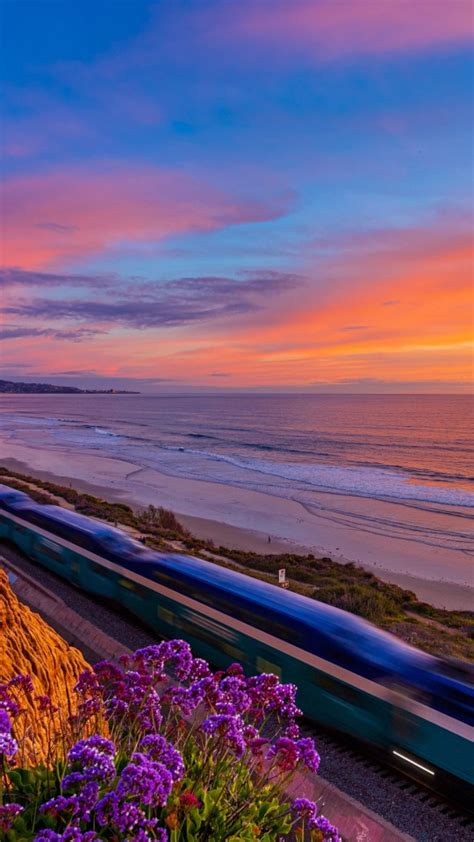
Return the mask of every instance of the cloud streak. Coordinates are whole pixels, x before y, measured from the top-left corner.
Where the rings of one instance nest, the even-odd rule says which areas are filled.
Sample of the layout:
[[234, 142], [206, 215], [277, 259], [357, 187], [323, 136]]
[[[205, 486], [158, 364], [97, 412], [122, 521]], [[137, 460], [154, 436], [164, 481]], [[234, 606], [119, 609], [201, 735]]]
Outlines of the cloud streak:
[[93, 328], [89, 329], [86, 328], [82, 329], [66, 330], [47, 328], [36, 328], [28, 326], [9, 326], [0, 328], [0, 341], [6, 341], [27, 338], [42, 337], [79, 342], [89, 339], [102, 331]]
[[[264, 274], [239, 280], [227, 277], [189, 277], [172, 280], [160, 285], [149, 282], [142, 282], [121, 290], [116, 290], [116, 299], [50, 299], [44, 298], [7, 305], [2, 309], [5, 314], [30, 318], [39, 318], [47, 320], [76, 320], [101, 325], [125, 326], [137, 329], [174, 327], [191, 323], [212, 321], [250, 313], [264, 308], [275, 295], [281, 295], [302, 285], [303, 279], [298, 275], [272, 272], [268, 277]], [[46, 276], [47, 280], [58, 281], [61, 276]], [[94, 286], [99, 279], [90, 276], [90, 286]], [[71, 276], [65, 275], [67, 282], [71, 282]], [[32, 273], [33, 278], [37, 279], [37, 273]]]
[[436, 49], [459, 44], [469, 44], [473, 34], [472, 7], [469, 0], [453, 0], [448, 4], [425, 0], [415, 3], [410, 0], [392, 0], [377, 2], [373, 0], [295, 0], [273, 0], [257, 3], [252, 0], [244, 0], [236, 5], [218, 5], [206, 16], [209, 38], [258, 44], [261, 49], [269, 48], [278, 52], [279, 60], [293, 54], [300, 61], [303, 54], [313, 62], [357, 55], [375, 55]]

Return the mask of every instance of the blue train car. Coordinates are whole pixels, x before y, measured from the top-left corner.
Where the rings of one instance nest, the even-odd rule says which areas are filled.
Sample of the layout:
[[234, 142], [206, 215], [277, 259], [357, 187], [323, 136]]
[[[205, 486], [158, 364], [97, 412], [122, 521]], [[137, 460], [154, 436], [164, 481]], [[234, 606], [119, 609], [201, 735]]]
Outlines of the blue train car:
[[472, 787], [474, 781], [472, 757], [474, 690], [473, 672], [469, 665], [450, 665], [407, 645], [354, 615], [202, 560], [178, 554], [158, 554], [113, 527], [56, 506], [39, 506], [28, 499], [11, 498], [0, 488], [0, 535], [15, 543], [26, 554], [88, 592], [114, 600], [163, 637], [184, 637], [198, 654], [217, 665], [227, 665], [230, 660], [240, 660], [250, 671], [273, 672], [299, 687], [299, 702], [306, 716], [379, 748], [428, 776], [447, 776]]

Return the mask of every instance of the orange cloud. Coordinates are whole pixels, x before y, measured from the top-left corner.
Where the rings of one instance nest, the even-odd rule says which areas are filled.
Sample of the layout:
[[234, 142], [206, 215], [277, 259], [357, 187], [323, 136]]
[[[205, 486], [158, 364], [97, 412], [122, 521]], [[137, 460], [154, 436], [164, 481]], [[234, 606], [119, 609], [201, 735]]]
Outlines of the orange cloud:
[[[189, 389], [201, 386], [303, 388], [341, 383], [346, 388], [382, 383], [413, 383], [413, 388], [469, 390], [472, 374], [472, 306], [471, 237], [464, 219], [444, 217], [420, 229], [370, 232], [340, 236], [321, 259], [313, 242], [306, 253], [307, 284], [268, 297], [263, 307], [212, 321], [135, 331], [129, 327], [107, 326], [109, 333], [67, 347], [51, 334], [7, 341], [13, 361], [21, 348], [22, 360], [34, 360], [44, 371], [97, 368], [111, 376], [171, 378]], [[59, 328], [64, 331], [74, 323], [65, 319]]]

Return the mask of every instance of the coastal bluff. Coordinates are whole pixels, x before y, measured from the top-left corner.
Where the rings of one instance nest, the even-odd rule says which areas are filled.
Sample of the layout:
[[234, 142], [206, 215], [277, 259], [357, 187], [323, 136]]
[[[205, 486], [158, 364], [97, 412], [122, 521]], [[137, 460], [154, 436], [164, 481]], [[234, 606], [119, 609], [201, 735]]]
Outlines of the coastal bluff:
[[63, 710], [70, 710], [74, 686], [80, 673], [89, 666], [79, 650], [69, 645], [36, 613], [20, 602], [12, 590], [6, 572], [0, 568], [0, 683], [6, 683], [19, 674], [30, 675], [34, 686], [33, 692], [22, 694], [22, 706], [24, 710], [23, 727], [28, 736], [25, 742], [26, 749], [35, 745], [35, 762], [46, 760], [48, 737], [46, 731], [49, 727], [47, 717], [42, 716], [36, 700], [38, 696], [49, 696], [54, 707]]

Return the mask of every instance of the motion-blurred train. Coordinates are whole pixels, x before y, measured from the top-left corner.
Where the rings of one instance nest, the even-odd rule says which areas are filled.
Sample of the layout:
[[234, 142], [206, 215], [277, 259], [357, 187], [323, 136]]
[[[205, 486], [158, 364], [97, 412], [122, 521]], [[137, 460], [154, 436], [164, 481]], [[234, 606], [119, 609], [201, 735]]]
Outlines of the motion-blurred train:
[[419, 651], [358, 617], [333, 607], [193, 557], [151, 551], [125, 533], [102, 522], [56, 506], [36, 504], [28, 495], [0, 484], [0, 538], [14, 543], [23, 553], [84, 590], [117, 603], [163, 637], [182, 637], [189, 642], [195, 653], [220, 667], [238, 659], [249, 671], [272, 672], [299, 687], [298, 702], [307, 717], [369, 744], [420, 776], [437, 782], [438, 787], [453, 786], [468, 799], [474, 785], [474, 669], [467, 663], [445, 661]]

